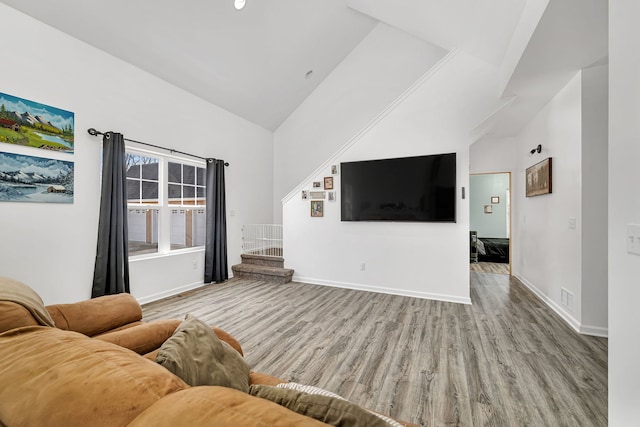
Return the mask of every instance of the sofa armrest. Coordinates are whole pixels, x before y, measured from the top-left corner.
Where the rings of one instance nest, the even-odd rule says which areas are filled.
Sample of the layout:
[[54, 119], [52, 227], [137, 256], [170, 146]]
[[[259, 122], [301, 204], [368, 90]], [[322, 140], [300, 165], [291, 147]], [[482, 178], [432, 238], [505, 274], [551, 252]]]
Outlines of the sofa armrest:
[[180, 323], [180, 320], [158, 320], [147, 323], [141, 323], [131, 327], [114, 331], [110, 331], [93, 337], [94, 338], [112, 343], [132, 350], [139, 354], [143, 355], [154, 350], [159, 348], [174, 332]]
[[[153, 361], [157, 355], [157, 351], [167, 339], [171, 337], [182, 321], [173, 319], [163, 319], [161, 320], [155, 320], [147, 323], [141, 322], [130, 327], [126, 327], [116, 330], [107, 332], [94, 336], [94, 338], [109, 342], [134, 351]], [[226, 342], [239, 353], [243, 355], [242, 347], [234, 337], [225, 331], [215, 327], [211, 327], [213, 331], [219, 339]]]
[[142, 310], [136, 299], [128, 294], [122, 293], [114, 295], [109, 295], [75, 303], [51, 305], [46, 307], [58, 328], [78, 332], [91, 337], [99, 334], [142, 319]]

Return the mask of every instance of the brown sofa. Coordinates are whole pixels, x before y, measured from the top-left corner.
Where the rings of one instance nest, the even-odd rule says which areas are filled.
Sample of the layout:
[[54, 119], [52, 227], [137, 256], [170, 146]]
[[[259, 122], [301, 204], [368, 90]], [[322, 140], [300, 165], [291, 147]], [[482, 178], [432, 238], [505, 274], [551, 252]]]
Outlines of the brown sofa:
[[[127, 294], [107, 296], [77, 303], [46, 306], [46, 310], [56, 326], [45, 326], [47, 315], [25, 307], [25, 302], [2, 298], [2, 286], [8, 279], [0, 279], [0, 427], [48, 425], [53, 426], [177, 426], [321, 426], [327, 424], [299, 414], [275, 403], [227, 387], [207, 386], [191, 387], [162, 366], [153, 362], [159, 348], [174, 333], [181, 320], [142, 321], [141, 307], [133, 297]], [[274, 385], [285, 381], [266, 374], [250, 372], [250, 384]], [[219, 328], [212, 328], [216, 336], [242, 354], [241, 345], [230, 335]]]

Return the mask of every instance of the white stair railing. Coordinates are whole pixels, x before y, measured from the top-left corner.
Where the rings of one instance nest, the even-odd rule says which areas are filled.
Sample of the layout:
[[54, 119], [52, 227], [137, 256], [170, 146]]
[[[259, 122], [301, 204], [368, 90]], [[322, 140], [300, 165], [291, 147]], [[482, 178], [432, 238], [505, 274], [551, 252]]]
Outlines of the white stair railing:
[[282, 225], [278, 224], [249, 224], [242, 227], [242, 253], [245, 254], [267, 256], [278, 257], [282, 257], [283, 252], [282, 239]]

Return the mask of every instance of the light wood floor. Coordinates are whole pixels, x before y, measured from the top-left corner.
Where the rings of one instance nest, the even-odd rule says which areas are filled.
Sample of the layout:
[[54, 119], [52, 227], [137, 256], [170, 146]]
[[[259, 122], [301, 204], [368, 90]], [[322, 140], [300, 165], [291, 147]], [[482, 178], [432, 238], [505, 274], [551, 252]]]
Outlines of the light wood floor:
[[506, 274], [510, 274], [509, 263], [478, 262], [471, 262], [470, 265], [470, 271], [478, 272], [483, 273]]
[[254, 281], [233, 279], [225, 284], [212, 286], [143, 306], [145, 320], [182, 317], [190, 313], [233, 334], [242, 343], [246, 359], [253, 369], [293, 381], [318, 386], [335, 392], [358, 404], [396, 418], [427, 426], [607, 426], [607, 340], [577, 334], [514, 278], [504, 275], [471, 272], [471, 305], [465, 305], [295, 283], [276, 285]]

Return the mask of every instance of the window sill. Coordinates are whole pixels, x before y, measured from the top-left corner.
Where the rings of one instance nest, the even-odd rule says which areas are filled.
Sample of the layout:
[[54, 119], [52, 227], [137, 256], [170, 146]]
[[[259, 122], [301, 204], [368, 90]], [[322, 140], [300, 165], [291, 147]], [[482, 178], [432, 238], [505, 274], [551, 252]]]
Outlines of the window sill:
[[129, 262], [131, 263], [153, 259], [163, 258], [195, 253], [202, 253], [206, 251], [203, 245], [199, 247], [182, 249], [173, 250], [169, 252], [163, 253], [151, 253], [147, 254], [133, 255], [129, 256]]

